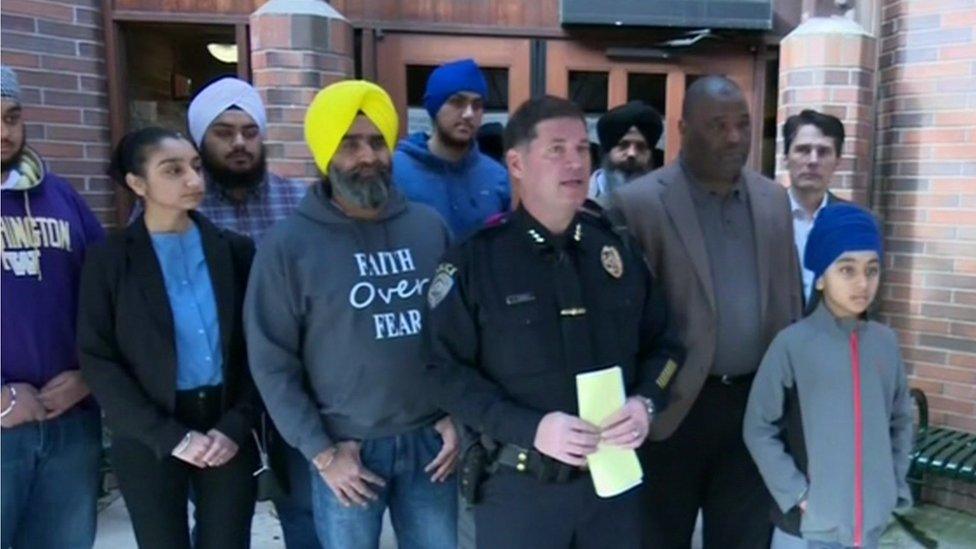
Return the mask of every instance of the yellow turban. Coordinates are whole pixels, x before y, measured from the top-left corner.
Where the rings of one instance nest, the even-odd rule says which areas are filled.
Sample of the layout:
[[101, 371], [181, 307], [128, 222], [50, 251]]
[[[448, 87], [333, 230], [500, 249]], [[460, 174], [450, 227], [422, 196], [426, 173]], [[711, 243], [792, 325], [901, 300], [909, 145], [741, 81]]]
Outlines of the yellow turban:
[[384, 89], [373, 83], [363, 80], [346, 80], [330, 85], [318, 92], [308, 109], [305, 119], [305, 136], [307, 144], [319, 169], [323, 174], [327, 174], [329, 165], [339, 145], [360, 112], [373, 122], [383, 136], [389, 149], [393, 150], [396, 143], [398, 128], [398, 117], [391, 99]]

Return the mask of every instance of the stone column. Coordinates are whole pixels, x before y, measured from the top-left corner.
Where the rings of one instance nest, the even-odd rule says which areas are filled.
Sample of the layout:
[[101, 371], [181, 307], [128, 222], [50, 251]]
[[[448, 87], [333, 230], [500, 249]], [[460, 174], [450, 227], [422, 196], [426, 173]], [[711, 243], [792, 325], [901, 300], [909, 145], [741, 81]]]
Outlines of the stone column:
[[354, 76], [353, 27], [340, 13], [323, 0], [270, 0], [250, 16], [251, 64], [254, 84], [265, 102], [268, 116], [268, 135], [266, 141], [269, 169], [282, 176], [312, 181], [319, 175], [304, 140], [303, 122], [306, 110], [317, 92], [328, 84]]
[[875, 109], [876, 40], [856, 22], [842, 16], [810, 17], [782, 41], [779, 80], [780, 98], [777, 119], [777, 180], [788, 186], [788, 175], [783, 157], [781, 129], [786, 118], [805, 109], [813, 109], [835, 115], [844, 122], [846, 138], [841, 160], [831, 188], [840, 195], [867, 205], [872, 174]]

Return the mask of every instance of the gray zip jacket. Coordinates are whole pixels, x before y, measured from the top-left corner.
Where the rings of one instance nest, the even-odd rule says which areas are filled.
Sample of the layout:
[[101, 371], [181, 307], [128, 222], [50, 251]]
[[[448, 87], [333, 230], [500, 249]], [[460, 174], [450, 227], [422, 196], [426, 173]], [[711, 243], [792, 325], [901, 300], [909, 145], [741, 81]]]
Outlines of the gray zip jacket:
[[422, 315], [428, 282], [448, 244], [448, 231], [437, 213], [427, 206], [408, 202], [395, 190], [378, 219], [367, 221], [351, 219], [333, 204], [321, 183], [309, 190], [296, 212], [273, 227], [265, 236], [253, 264], [243, 311], [251, 372], [268, 410], [285, 440], [310, 460], [335, 443], [351, 439], [367, 439], [400, 434], [430, 423], [442, 414], [428, 396], [421, 350]]
[[[810, 316], [780, 332], [769, 347], [754, 380], [744, 419], [744, 440], [781, 512], [788, 513], [805, 499], [808, 505], [800, 520], [800, 532], [805, 539], [855, 546], [857, 533], [864, 543], [876, 540], [890, 520], [893, 509], [911, 505], [911, 495], [906, 479], [913, 440], [911, 398], [895, 332], [878, 322], [836, 319], [823, 303]], [[784, 431], [788, 414], [799, 413], [802, 430], [798, 448], [786, 442], [797, 438]], [[863, 509], [860, 522], [856, 513], [859, 503]], [[860, 458], [860, 475], [856, 464]]]

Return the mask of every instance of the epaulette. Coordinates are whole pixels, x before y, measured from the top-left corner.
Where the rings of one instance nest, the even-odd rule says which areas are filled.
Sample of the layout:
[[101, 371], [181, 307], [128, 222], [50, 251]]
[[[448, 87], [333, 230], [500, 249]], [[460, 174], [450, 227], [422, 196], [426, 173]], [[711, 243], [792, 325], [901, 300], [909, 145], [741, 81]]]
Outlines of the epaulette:
[[626, 222], [622, 214], [619, 210], [612, 207], [612, 201], [609, 202], [606, 207], [596, 200], [587, 199], [584, 203], [580, 210], [584, 214], [582, 218], [591, 222], [615, 234], [620, 240], [625, 250], [629, 253], [635, 251], [635, 245], [627, 227]]
[[613, 229], [613, 225], [609, 219], [606, 210], [596, 201], [588, 198], [579, 209], [582, 219], [588, 222], [607, 229]]

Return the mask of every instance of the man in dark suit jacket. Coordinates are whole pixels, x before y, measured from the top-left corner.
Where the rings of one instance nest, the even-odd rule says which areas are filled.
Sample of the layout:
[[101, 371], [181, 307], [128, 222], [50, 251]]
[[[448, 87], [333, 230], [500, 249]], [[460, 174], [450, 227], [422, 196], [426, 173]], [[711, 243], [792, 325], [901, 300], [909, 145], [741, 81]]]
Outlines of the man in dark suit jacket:
[[744, 167], [749, 152], [751, 121], [746, 100], [737, 84], [722, 76], [698, 78], [686, 93], [681, 122], [682, 146], [681, 159], [619, 189], [613, 196], [613, 203], [642, 247], [654, 277], [662, 284], [678, 333], [687, 350], [687, 359], [673, 382], [671, 405], [653, 421], [644, 455], [649, 517], [644, 543], [651, 548], [689, 548], [698, 511], [704, 512], [704, 547], [768, 547], [771, 529], [767, 513], [770, 498], [742, 440], [742, 419], [753, 375], [774, 335], [801, 315], [801, 296], [796, 277], [782, 274], [798, 272], [786, 191], [781, 186]]
[[802, 260], [808, 236], [817, 215], [824, 207], [841, 202], [848, 202], [830, 192], [829, 187], [841, 157], [845, 133], [843, 123], [834, 116], [812, 110], [804, 110], [800, 113], [789, 117], [782, 128], [786, 164], [790, 177], [789, 198], [794, 231], [794, 241], [801, 267], [804, 303], [808, 310], [818, 302], [812, 272], [802, 267]]

